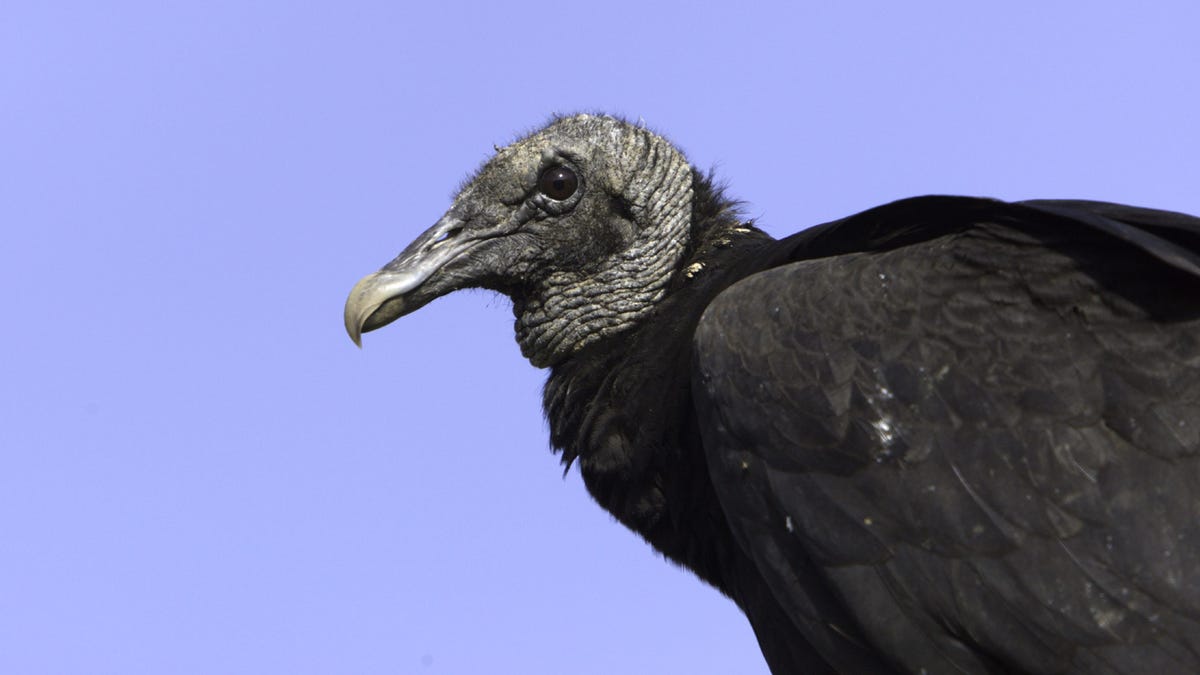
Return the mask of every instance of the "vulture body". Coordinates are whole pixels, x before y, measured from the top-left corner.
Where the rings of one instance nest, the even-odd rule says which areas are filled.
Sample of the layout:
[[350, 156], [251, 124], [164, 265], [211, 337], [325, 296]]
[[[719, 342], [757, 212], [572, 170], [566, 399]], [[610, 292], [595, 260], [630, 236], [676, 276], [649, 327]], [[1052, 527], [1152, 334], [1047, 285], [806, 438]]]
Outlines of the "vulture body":
[[595, 500], [660, 551], [733, 599], [749, 618], [772, 673], [1200, 673], [1200, 218], [1099, 202], [923, 197], [895, 202], [776, 241], [738, 216], [734, 205], [661, 136], [610, 116], [564, 117], [499, 151], [463, 189], [445, 216], [384, 268], [358, 282], [346, 305], [346, 325], [354, 340], [454, 289], [492, 288], [513, 298], [518, 343], [533, 365], [550, 369], [543, 399], [553, 444], [568, 465], [576, 461]]

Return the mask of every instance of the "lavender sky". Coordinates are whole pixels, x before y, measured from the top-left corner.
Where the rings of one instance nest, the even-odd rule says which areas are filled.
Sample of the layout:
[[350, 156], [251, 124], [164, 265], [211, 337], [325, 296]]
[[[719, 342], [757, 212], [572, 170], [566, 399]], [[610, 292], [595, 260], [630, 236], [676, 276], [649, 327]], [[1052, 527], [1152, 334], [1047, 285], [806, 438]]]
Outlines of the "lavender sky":
[[995, 3], [397, 2], [6, 2], [0, 14], [0, 268], [5, 327], [0, 344], [0, 673], [238, 673], [766, 673], [752, 633], [733, 603], [661, 558], [602, 511], [549, 452], [539, 398], [544, 375], [519, 357], [507, 300], [482, 291], [450, 295], [353, 346], [342, 331], [342, 303], [355, 280], [386, 262], [442, 214], [456, 185], [499, 145], [559, 112], [608, 111], [643, 120], [721, 176], [764, 228], [778, 236], [901, 197], [927, 193], [1104, 199], [1200, 214], [1200, 3], [1011, 2]]

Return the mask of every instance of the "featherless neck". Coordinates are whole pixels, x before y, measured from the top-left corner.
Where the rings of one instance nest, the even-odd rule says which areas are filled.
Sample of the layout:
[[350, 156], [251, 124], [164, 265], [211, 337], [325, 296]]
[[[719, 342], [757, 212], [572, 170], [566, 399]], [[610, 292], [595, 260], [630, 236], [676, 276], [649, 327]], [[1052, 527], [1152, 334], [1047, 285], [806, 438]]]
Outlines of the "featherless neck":
[[636, 224], [629, 246], [586, 269], [553, 270], [521, 297], [514, 298], [516, 337], [523, 353], [536, 367], [548, 367], [591, 344], [635, 327], [662, 299], [683, 258], [691, 225], [693, 186], [692, 170], [684, 158], [661, 138], [643, 133], [627, 140], [627, 155], [634, 156], [633, 165], [620, 168], [636, 176], [619, 196]]

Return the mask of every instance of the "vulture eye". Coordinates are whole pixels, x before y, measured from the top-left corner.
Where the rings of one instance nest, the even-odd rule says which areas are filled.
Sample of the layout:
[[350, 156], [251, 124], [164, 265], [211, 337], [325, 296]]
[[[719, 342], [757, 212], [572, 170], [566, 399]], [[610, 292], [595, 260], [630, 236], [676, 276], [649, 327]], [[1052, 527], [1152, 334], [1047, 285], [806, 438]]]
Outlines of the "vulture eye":
[[577, 191], [578, 181], [576, 174], [569, 168], [562, 166], [554, 166], [543, 171], [538, 180], [538, 189], [541, 193], [554, 200], [561, 201], [570, 197]]

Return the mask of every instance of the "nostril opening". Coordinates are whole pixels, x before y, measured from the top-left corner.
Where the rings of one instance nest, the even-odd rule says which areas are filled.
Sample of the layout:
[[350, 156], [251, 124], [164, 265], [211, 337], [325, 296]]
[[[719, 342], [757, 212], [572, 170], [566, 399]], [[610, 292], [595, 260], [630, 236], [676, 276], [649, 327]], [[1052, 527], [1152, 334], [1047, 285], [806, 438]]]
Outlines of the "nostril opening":
[[448, 230], [435, 240], [433, 241], [431, 245], [436, 245], [441, 243], [455, 236], [462, 231], [462, 227], [456, 227]]

